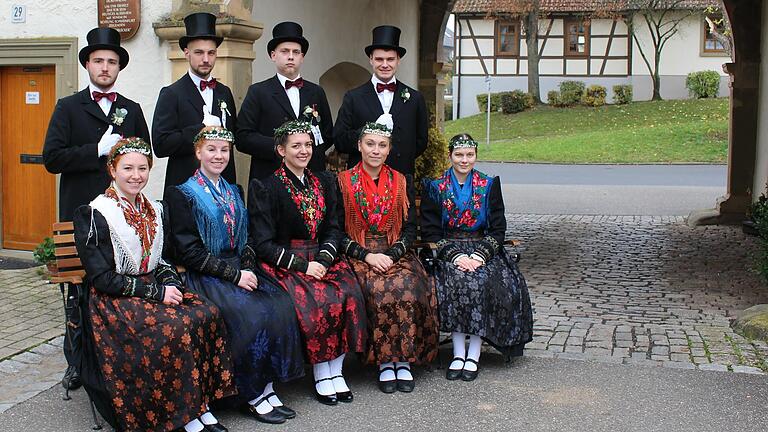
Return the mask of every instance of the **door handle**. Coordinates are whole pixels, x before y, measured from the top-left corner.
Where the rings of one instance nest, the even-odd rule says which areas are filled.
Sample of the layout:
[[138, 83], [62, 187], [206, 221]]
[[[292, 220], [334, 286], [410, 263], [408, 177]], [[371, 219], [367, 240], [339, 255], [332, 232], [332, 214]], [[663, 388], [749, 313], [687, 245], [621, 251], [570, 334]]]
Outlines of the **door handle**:
[[20, 163], [23, 164], [44, 164], [43, 156], [39, 154], [21, 154], [20, 157]]

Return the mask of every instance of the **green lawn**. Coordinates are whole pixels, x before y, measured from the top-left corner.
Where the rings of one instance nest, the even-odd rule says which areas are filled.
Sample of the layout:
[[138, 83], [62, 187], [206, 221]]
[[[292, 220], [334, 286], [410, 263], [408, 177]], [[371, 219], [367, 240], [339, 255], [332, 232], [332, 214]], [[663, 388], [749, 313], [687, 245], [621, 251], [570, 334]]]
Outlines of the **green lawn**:
[[448, 138], [462, 132], [471, 134], [480, 144], [479, 156], [481, 160], [529, 162], [584, 163], [668, 163], [679, 162], [726, 163], [727, 154], [728, 99], [675, 100], [650, 102], [637, 102], [621, 106], [557, 108], [542, 106], [525, 112], [512, 115], [493, 113], [491, 117], [491, 146], [486, 145], [486, 115], [481, 114], [445, 123], [445, 131]]

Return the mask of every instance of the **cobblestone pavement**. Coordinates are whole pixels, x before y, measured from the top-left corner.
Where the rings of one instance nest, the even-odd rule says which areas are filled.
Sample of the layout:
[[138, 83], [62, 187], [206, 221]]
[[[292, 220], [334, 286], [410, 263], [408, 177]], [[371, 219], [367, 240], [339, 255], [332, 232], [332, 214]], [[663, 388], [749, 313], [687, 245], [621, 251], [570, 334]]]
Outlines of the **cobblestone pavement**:
[[682, 368], [757, 373], [768, 372], [768, 346], [764, 342], [747, 340], [732, 331], [729, 324], [737, 312], [758, 303], [768, 303], [768, 288], [750, 269], [756, 241], [733, 226], [687, 227], [682, 217], [509, 215], [508, 236], [522, 240], [520, 267], [527, 279], [532, 294], [536, 315], [534, 341], [526, 347], [526, 355]]
[[[768, 344], [746, 340], [729, 329], [730, 321], [737, 312], [758, 303], [768, 303], [768, 289], [750, 269], [756, 239], [743, 235], [739, 227], [687, 227], [682, 217], [620, 216], [564, 216], [515, 214], [508, 216], [509, 237], [523, 241], [518, 250], [524, 255], [520, 265], [529, 285], [535, 309], [535, 340], [527, 346], [525, 356], [545, 357], [676, 368], [753, 373], [768, 373]], [[59, 287], [45, 283], [35, 269], [0, 271], [0, 362], [0, 412], [56, 384], [65, 368], [59, 335], [64, 332]]]
[[41, 276], [42, 267], [36, 267], [27, 269], [13, 270], [0, 270], [0, 314], [3, 318], [0, 322], [0, 360], [29, 349], [55, 337], [63, 334], [63, 312], [61, 296], [58, 286], [49, 284]]

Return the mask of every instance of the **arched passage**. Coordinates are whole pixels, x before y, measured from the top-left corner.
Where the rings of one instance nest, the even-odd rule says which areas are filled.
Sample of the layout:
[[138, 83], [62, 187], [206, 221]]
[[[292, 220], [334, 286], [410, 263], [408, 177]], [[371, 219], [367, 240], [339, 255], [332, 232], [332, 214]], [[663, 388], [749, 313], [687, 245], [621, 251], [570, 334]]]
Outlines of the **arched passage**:
[[349, 62], [341, 62], [326, 71], [320, 78], [319, 83], [326, 93], [327, 98], [332, 112], [335, 115], [341, 105], [345, 92], [359, 85], [369, 79], [370, 72], [357, 64]]

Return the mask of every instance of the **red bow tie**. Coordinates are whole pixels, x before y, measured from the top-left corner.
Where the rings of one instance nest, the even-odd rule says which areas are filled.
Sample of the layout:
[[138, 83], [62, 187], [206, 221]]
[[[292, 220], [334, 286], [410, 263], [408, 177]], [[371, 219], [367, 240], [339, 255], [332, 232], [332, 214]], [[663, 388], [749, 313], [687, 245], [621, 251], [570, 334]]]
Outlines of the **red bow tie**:
[[304, 86], [304, 82], [303, 78], [300, 77], [293, 81], [287, 80], [285, 82], [285, 89], [287, 90], [291, 88], [292, 87], [297, 87], [295, 88], [300, 89]]
[[396, 82], [392, 82], [387, 84], [377, 83], [376, 85], [376, 89], [378, 93], [380, 93], [386, 90], [390, 91], [394, 93], [396, 89]]
[[217, 84], [216, 78], [213, 78], [208, 81], [202, 80], [200, 82], [200, 91], [204, 91], [206, 88], [215, 89], [215, 88]]
[[114, 102], [116, 100], [117, 94], [114, 92], [110, 92], [106, 93], [97, 91], [93, 91], [92, 94], [94, 101], [98, 103], [102, 99], [106, 97], [110, 102]]

